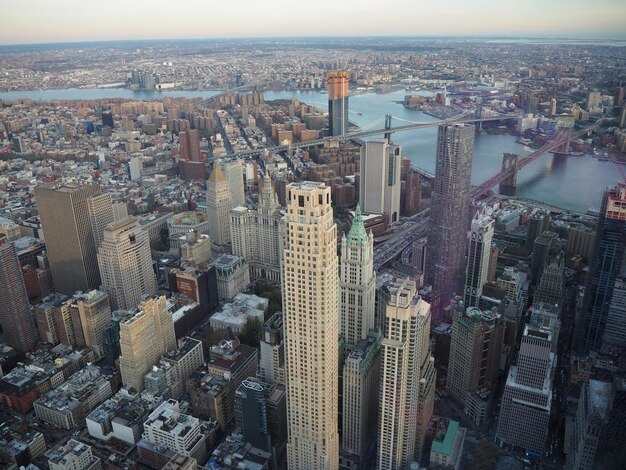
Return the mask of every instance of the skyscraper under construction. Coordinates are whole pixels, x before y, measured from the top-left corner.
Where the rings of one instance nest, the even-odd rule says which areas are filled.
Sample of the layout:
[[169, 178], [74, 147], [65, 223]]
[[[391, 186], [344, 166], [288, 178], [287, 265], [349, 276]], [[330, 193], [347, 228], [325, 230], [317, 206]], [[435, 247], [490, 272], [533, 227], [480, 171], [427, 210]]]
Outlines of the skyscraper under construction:
[[329, 129], [332, 136], [342, 135], [348, 133], [348, 103], [349, 81], [349, 73], [342, 71], [338, 72], [330, 72], [327, 77], [328, 83], [329, 107]]

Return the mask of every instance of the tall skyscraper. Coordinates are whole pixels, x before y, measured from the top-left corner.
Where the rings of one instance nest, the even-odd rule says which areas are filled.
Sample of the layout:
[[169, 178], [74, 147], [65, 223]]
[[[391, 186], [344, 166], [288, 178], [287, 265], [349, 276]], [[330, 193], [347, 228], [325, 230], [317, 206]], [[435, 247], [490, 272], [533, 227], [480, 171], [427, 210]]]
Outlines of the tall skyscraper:
[[229, 185], [229, 181], [224, 175], [219, 165], [220, 164], [216, 164], [207, 182], [206, 200], [209, 223], [209, 233], [211, 240], [219, 245], [226, 245], [231, 242], [230, 233], [230, 212], [233, 208]]
[[163, 354], [176, 350], [176, 339], [172, 317], [167, 308], [167, 302], [165, 296], [148, 298], [142, 301], [136, 309], [129, 310], [126, 316], [120, 320], [120, 367], [123, 383], [132, 387], [141, 392], [144, 387], [144, 376], [159, 360]]
[[467, 233], [468, 252], [464, 292], [464, 303], [466, 307], [477, 306], [482, 295], [483, 286], [487, 283], [488, 279], [492, 237], [493, 237], [495, 221], [485, 213], [477, 212], [474, 217], [471, 223], [471, 229]]
[[500, 322], [500, 315], [491, 311], [482, 311], [474, 306], [467, 306], [462, 302], [457, 301], [454, 306], [452, 330], [446, 389], [450, 398], [465, 406], [469, 394], [484, 388], [490, 388], [498, 377], [500, 356], [503, 341], [504, 329], [504, 324]]
[[286, 237], [282, 269], [284, 327], [288, 390], [288, 427], [289, 431], [288, 454], [289, 469], [337, 469], [339, 449], [338, 434], [338, 384], [339, 354], [338, 347], [339, 327], [337, 229], [333, 221], [333, 210], [331, 206], [331, 189], [323, 183], [302, 182], [288, 184], [287, 191]]
[[561, 306], [562, 302], [564, 287], [564, 262], [563, 255], [552, 259], [544, 268], [540, 280], [533, 298], [533, 303], [543, 302], [552, 306]]
[[569, 470], [590, 470], [594, 468], [595, 457], [597, 448], [609, 422], [613, 399], [612, 384], [592, 379], [582, 385], [575, 419], [571, 424], [571, 432], [565, 434], [569, 436], [569, 441], [564, 444], [567, 457], [565, 468]]
[[231, 213], [231, 229], [232, 251], [234, 255], [243, 257], [248, 261], [252, 278], [265, 278], [275, 281], [280, 281], [280, 272], [281, 230], [282, 216], [277, 196], [273, 188], [271, 180], [267, 174], [263, 180], [263, 187], [259, 195], [259, 203], [257, 209], [251, 209], [241, 206], [235, 207]]
[[222, 169], [227, 179], [230, 192], [232, 207], [245, 206], [246, 202], [245, 199], [244, 176], [243, 161], [238, 159], [237, 160], [225, 163], [222, 164]]
[[427, 281], [433, 287], [432, 298], [433, 308], [437, 311], [451, 300], [454, 293], [460, 293], [465, 269], [464, 251], [466, 230], [469, 222], [470, 182], [475, 128], [471, 125], [459, 124], [445, 124], [438, 127], [436, 170], [432, 195], [431, 216], [429, 235], [429, 255], [426, 268]]
[[92, 232], [96, 250], [98, 249], [103, 237], [105, 227], [109, 224], [117, 220], [110, 195], [105, 193], [87, 198], [87, 203], [89, 218], [92, 228]]
[[329, 117], [329, 128], [331, 135], [336, 136], [348, 133], [349, 118], [348, 109], [349, 79], [349, 73], [341, 71], [339, 72], [332, 72], [328, 73]]
[[374, 328], [375, 297], [376, 281], [373, 265], [373, 233], [367, 234], [363, 222], [358, 204], [347, 238], [344, 233], [341, 243], [340, 276], [339, 282], [341, 334], [343, 334], [348, 352], [362, 339], [367, 337], [369, 330]]
[[420, 460], [426, 432], [433, 411], [435, 379], [434, 361], [429, 351], [430, 316], [430, 306], [417, 294], [415, 282], [405, 279], [389, 288], [390, 297], [385, 314], [385, 336], [382, 341], [379, 410], [377, 469], [382, 470], [408, 470], [411, 462]]
[[531, 322], [525, 326], [518, 354], [517, 364], [510, 367], [502, 398], [496, 437], [498, 441], [537, 453], [543, 454], [548, 433], [553, 387], [552, 379], [556, 358], [552, 350], [555, 333], [551, 325], [553, 321], [549, 316], [544, 316], [539, 310], [531, 316]]
[[541, 210], [535, 210], [531, 215], [528, 220], [528, 228], [526, 242], [526, 247], [532, 248], [534, 243], [535, 239], [539, 236], [544, 232], [549, 230], [550, 222], [550, 212]]
[[544, 267], [547, 265], [550, 259], [550, 254], [554, 249], [558, 242], [558, 234], [550, 231], [544, 231], [534, 240], [531, 258], [530, 275], [531, 273], [531, 282], [535, 285], [539, 283]]
[[584, 319], [583, 326], [578, 333], [578, 350], [582, 355], [601, 348], [616, 281], [623, 269], [624, 255], [626, 240], [626, 183], [620, 182], [616, 187], [608, 188], [604, 193], [593, 260], [591, 264], [590, 281], [586, 289], [583, 305]]
[[358, 462], [358, 468], [366, 469], [374, 467], [376, 443], [377, 415], [374, 411], [378, 406], [380, 371], [380, 347], [382, 336], [379, 332], [372, 330], [365, 339], [360, 340], [351, 350], [345, 361], [343, 371], [343, 405], [342, 448], [350, 459]]
[[1, 237], [0, 242], [0, 320], [7, 345], [20, 352], [27, 352], [34, 348], [37, 341], [37, 336], [24, 281], [21, 268], [15, 248], [6, 237]]
[[[93, 226], [103, 226], [100, 222], [91, 223], [88, 201], [91, 197], [101, 195], [101, 188], [97, 185], [67, 185], [63, 186], [44, 186], [35, 188], [35, 195], [44, 233], [53, 282], [56, 291], [70, 296], [77, 291], [85, 291], [99, 288], [101, 282], [97, 259], [97, 249]], [[110, 216], [107, 210], [102, 212], [98, 210], [92, 213], [96, 218]], [[102, 209], [106, 205], [96, 204], [94, 208]]]
[[387, 215], [389, 224], [394, 224], [399, 221], [401, 196], [401, 147], [388, 143], [386, 139], [377, 139], [379, 140], [368, 141], [361, 147], [360, 160], [360, 203], [362, 210], [366, 213], [383, 213]]
[[102, 290], [109, 294], [111, 305], [114, 310], [135, 308], [143, 296], [155, 294], [158, 286], [153, 268], [148, 234], [139, 225], [136, 219], [131, 216], [123, 220], [109, 224], [105, 229], [103, 239], [98, 252], [98, 258], [102, 282]]

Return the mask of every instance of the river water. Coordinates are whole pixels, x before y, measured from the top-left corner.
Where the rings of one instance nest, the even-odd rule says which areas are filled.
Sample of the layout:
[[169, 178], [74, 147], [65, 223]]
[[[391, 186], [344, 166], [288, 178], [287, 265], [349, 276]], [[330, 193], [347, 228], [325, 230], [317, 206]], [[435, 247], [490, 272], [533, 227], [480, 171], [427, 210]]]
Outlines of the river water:
[[[591, 206], [599, 207], [604, 189], [615, 183], [621, 176], [612, 163], [599, 161], [588, 155], [577, 157], [555, 157], [551, 154], [546, 154], [524, 169], [518, 176], [517, 195], [572, 210], [584, 212]], [[407, 109], [401, 104], [406, 92], [401, 90], [385, 94], [365, 93], [350, 97], [350, 120], [361, 127], [383, 128], [385, 113], [406, 121], [432, 121], [436, 119], [421, 112]], [[140, 99], [161, 99], [166, 96], [177, 97], [208, 97], [218, 94], [218, 91], [187, 91], [177, 90], [162, 92], [133, 91], [125, 89], [69, 89], [65, 90], [48, 90], [0, 93], [0, 99], [8, 100], [26, 98], [47, 100], [60, 99], [94, 99], [117, 98]], [[502, 154], [506, 152], [517, 153], [522, 156], [533, 151], [516, 142], [516, 137], [509, 135], [491, 135], [483, 133], [476, 136], [472, 172], [472, 184], [478, 184], [500, 171]], [[434, 173], [437, 129], [433, 127], [394, 134], [392, 140], [403, 147], [403, 155], [410, 157], [415, 165]], [[269, 91], [265, 93], [265, 100], [286, 99], [296, 99], [327, 110], [328, 95], [317, 91]], [[401, 121], [396, 119], [394, 125], [402, 125]]]

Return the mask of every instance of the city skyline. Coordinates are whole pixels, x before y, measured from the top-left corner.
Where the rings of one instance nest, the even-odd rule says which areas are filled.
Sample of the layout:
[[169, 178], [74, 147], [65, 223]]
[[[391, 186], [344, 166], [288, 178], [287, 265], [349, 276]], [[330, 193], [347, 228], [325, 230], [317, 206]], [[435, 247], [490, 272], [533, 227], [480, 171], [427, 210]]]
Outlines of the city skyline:
[[[511, 0], [497, 3], [480, 0], [467, 9], [466, 3], [458, 0], [441, 4], [434, 2], [426, 5], [400, 0], [388, 1], [385, 8], [376, 10], [376, 22], [371, 22], [371, 13], [377, 6], [373, 0], [361, 2], [358, 9], [348, 2], [340, 3], [323, 0], [316, 10], [295, 7], [284, 0], [272, 0], [264, 3], [264, 11], [253, 15], [256, 4], [250, 0], [213, 5], [193, 0], [181, 3], [173, 18], [169, 11], [170, 5], [163, 0], [127, 2], [115, 0], [99, 5], [70, 0], [58, 5], [40, 0], [27, 0], [3, 10], [4, 24], [0, 32], [0, 45], [119, 40], [247, 38], [350, 36], [441, 36], [486, 35], [525, 36], [546, 35], [550, 36], [585, 37], [596, 35], [602, 38], [615, 37], [625, 38], [622, 26], [626, 20], [626, 10], [620, 7], [620, 0], [601, 0], [592, 4], [577, 0], [568, 2], [561, 0], [546, 3], [535, 0], [528, 1], [516, 15], [509, 15], [516, 2]], [[236, 33], [230, 21], [214, 22], [207, 28], [206, 18], [233, 18], [237, 18]], [[307, 23], [296, 23], [291, 20], [300, 14], [307, 17]], [[605, 16], [606, 8], [613, 12]], [[248, 11], [250, 15], [241, 15], [242, 11]], [[72, 28], [66, 28], [68, 22], [72, 24]], [[334, 15], [327, 15], [330, 8]], [[350, 22], [344, 21], [349, 14]]]

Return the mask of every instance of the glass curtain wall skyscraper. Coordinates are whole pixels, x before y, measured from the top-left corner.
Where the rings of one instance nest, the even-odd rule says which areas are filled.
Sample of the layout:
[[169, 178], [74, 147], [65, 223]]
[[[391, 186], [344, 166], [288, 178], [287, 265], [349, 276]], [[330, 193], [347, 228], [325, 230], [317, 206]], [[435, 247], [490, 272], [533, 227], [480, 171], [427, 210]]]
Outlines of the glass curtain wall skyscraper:
[[584, 318], [584, 324], [578, 332], [578, 353], [587, 354], [591, 351], [601, 349], [616, 281], [623, 268], [624, 252], [626, 240], [626, 183], [620, 182], [617, 186], [606, 190], [604, 194], [598, 227], [594, 259], [591, 265], [590, 282], [587, 287], [583, 306]]

